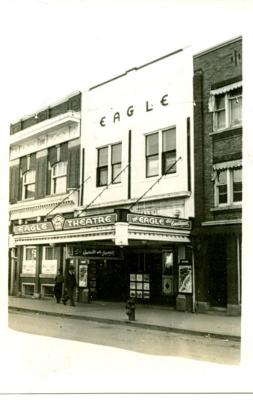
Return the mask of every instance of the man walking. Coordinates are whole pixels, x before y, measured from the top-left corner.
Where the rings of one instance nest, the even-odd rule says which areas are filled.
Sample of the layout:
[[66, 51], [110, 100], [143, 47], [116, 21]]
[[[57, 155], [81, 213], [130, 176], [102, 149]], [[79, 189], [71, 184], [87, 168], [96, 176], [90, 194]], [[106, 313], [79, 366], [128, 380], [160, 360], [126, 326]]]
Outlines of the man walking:
[[70, 266], [65, 278], [65, 293], [62, 300], [63, 304], [66, 305], [67, 301], [70, 300], [70, 304], [71, 306], [75, 306], [74, 297], [74, 290], [77, 285], [75, 277], [75, 270], [73, 266]]

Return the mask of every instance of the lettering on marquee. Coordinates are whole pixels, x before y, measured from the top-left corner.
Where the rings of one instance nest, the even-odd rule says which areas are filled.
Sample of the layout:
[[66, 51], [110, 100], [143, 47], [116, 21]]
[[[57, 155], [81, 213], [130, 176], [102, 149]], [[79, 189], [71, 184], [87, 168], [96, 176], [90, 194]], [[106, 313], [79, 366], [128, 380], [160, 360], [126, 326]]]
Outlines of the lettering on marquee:
[[153, 226], [170, 228], [179, 229], [190, 229], [191, 227], [191, 221], [184, 219], [167, 217], [159, 216], [150, 216], [142, 214], [128, 214], [127, 217], [127, 221], [132, 224], [136, 225], [140, 225]]
[[63, 230], [75, 229], [79, 229], [85, 227], [94, 227], [114, 224], [117, 220], [117, 214], [105, 214], [103, 215], [96, 215], [78, 218], [69, 219], [65, 219], [60, 215], [55, 216], [52, 221], [54, 222], [49, 221], [40, 223], [30, 224], [26, 224], [13, 227], [13, 233], [15, 234], [38, 233]]
[[106, 215], [89, 216], [80, 218], [66, 219], [64, 225], [64, 229], [72, 229], [85, 227], [89, 227], [103, 225], [107, 225], [114, 224], [116, 221], [116, 214], [104, 214]]

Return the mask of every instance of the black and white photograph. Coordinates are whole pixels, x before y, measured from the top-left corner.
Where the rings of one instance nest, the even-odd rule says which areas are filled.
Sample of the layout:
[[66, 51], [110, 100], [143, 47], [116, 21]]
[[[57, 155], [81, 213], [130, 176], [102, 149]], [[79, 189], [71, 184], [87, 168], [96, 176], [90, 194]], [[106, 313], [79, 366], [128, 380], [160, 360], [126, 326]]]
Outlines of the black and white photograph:
[[11, 0], [1, 2], [2, 81], [1, 210], [1, 237], [3, 252], [1, 271], [1, 351], [3, 358], [0, 394], [74, 394], [98, 395], [115, 394], [176, 394], [252, 393], [253, 315], [251, 238], [253, 153], [251, 87], [253, 61], [250, 34], [253, 6], [252, 1], [146, 0], [127, 1], [99, 0]]

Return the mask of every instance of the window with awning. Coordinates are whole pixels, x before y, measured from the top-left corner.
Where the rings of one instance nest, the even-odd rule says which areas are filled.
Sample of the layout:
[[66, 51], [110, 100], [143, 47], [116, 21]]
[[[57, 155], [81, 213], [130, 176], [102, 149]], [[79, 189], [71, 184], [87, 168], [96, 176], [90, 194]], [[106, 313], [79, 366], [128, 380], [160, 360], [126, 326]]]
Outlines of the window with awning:
[[213, 131], [217, 131], [228, 128], [233, 127], [240, 126], [242, 123], [242, 81], [216, 89], [211, 90], [208, 104], [209, 112], [213, 112]]

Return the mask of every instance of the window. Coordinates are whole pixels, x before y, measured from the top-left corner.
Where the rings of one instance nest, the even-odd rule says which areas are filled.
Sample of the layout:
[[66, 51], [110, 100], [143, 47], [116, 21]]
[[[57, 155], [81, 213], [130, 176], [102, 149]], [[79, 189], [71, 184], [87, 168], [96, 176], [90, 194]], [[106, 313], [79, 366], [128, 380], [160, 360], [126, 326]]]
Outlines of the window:
[[35, 170], [29, 170], [23, 174], [23, 198], [25, 199], [34, 198], [35, 194]]
[[162, 175], [174, 173], [176, 172], [176, 128], [174, 127], [169, 129], [159, 130], [158, 132], [150, 134], [146, 136], [146, 177], [151, 177], [159, 175], [160, 170]]
[[66, 186], [67, 180], [67, 162], [62, 161], [57, 163], [52, 166], [52, 181], [51, 190], [52, 194], [65, 193], [67, 185]]
[[232, 170], [232, 175], [233, 193], [233, 202], [241, 202], [242, 200], [242, 169], [234, 169], [236, 170]]
[[46, 246], [48, 247], [44, 247], [44, 255], [43, 259], [48, 260], [52, 260], [56, 259], [55, 254], [55, 248], [50, 246]]
[[24, 247], [24, 260], [29, 261], [37, 260], [36, 259], [36, 247], [31, 246], [28, 246]]
[[121, 177], [120, 173], [121, 169], [121, 143], [119, 143], [111, 146], [111, 161], [112, 179], [112, 183], [120, 183], [121, 181]]
[[241, 125], [242, 121], [242, 86], [225, 93], [219, 93], [215, 95], [214, 100], [214, 104], [213, 125], [214, 131], [236, 126]]
[[233, 169], [229, 168], [228, 169], [217, 171], [215, 182], [215, 205], [218, 206], [231, 205], [240, 203], [242, 200], [242, 168], [237, 168]]
[[44, 275], [55, 275], [57, 272], [57, 248], [52, 246], [44, 246], [43, 249], [42, 259], [41, 268], [41, 273]]
[[169, 174], [176, 172], [176, 166], [175, 162], [176, 160], [176, 130], [174, 127], [173, 129], [169, 129], [162, 131], [162, 175]]
[[120, 173], [122, 168], [121, 158], [122, 159], [122, 143], [116, 143], [118, 144], [109, 145], [98, 149], [97, 158], [98, 156], [97, 167], [97, 186], [104, 186], [108, 185], [108, 177], [111, 176], [111, 183], [115, 184], [121, 182], [121, 177]]
[[158, 175], [159, 169], [159, 158], [158, 137], [158, 133], [154, 133], [147, 136], [146, 137], [146, 177], [150, 177]]
[[97, 186], [104, 186], [108, 184], [108, 148], [107, 146], [99, 149], [98, 150], [98, 158], [97, 177]]
[[227, 171], [219, 171], [217, 175], [217, 188], [218, 204], [226, 204], [228, 196], [227, 195]]

